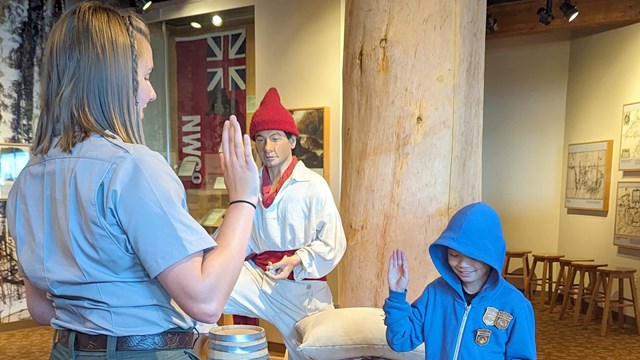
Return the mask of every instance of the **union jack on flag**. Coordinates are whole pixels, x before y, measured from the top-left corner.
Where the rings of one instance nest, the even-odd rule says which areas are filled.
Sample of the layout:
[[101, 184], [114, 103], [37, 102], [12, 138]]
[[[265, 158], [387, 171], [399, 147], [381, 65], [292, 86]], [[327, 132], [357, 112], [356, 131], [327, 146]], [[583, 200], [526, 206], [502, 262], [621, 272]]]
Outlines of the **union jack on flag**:
[[206, 188], [214, 185], [216, 180], [222, 173], [215, 161], [221, 144], [223, 123], [232, 115], [236, 116], [244, 132], [246, 116], [246, 29], [239, 29], [228, 31], [211, 33], [189, 37], [176, 37], [177, 117], [183, 126], [178, 126], [178, 137], [179, 141], [178, 160], [181, 161], [188, 157], [198, 156], [201, 165], [199, 172], [202, 178], [182, 178], [185, 188], [190, 189]]
[[240, 29], [227, 32], [217, 33], [212, 34], [207, 39], [207, 63], [208, 85], [207, 91], [213, 91], [217, 89], [225, 89], [229, 91], [246, 90], [246, 34], [245, 29]]

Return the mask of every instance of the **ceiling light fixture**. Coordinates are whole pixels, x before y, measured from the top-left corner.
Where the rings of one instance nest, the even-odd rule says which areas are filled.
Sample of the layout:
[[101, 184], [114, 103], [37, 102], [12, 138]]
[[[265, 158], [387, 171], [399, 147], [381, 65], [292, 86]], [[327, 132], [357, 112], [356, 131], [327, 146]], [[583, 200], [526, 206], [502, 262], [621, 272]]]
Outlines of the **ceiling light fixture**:
[[221, 26], [223, 22], [221, 17], [218, 15], [214, 15], [212, 18], [212, 24], [217, 27]]
[[570, 22], [575, 19], [578, 15], [579, 13], [576, 7], [577, 6], [572, 5], [570, 1], [571, 0], [564, 0], [562, 4], [560, 5], [560, 9], [562, 12], [565, 18]]
[[203, 26], [199, 23], [194, 21], [189, 24], [194, 28], [199, 29], [203, 28], [201, 27]]
[[547, 0], [546, 3], [546, 7], [542, 7], [538, 9], [537, 14], [539, 18], [539, 22], [546, 26], [550, 24], [554, 19], [554, 17], [552, 13], [552, 0]]
[[491, 14], [487, 14], [486, 23], [486, 32], [488, 33], [492, 33], [496, 31], [497, 29], [497, 19]]
[[142, 11], [146, 11], [152, 5], [152, 1], [150, 0], [136, 0], [136, 4], [138, 9]]

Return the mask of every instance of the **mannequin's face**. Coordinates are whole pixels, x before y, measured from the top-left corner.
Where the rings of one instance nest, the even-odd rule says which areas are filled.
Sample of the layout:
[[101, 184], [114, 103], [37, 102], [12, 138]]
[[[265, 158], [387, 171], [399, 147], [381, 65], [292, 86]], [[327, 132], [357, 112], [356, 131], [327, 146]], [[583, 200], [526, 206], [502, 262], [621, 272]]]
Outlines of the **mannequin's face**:
[[284, 171], [291, 161], [292, 157], [292, 151], [295, 146], [295, 140], [290, 141], [284, 132], [279, 130], [266, 130], [258, 133], [255, 137], [256, 148], [263, 165], [271, 172], [275, 171], [281, 173]]

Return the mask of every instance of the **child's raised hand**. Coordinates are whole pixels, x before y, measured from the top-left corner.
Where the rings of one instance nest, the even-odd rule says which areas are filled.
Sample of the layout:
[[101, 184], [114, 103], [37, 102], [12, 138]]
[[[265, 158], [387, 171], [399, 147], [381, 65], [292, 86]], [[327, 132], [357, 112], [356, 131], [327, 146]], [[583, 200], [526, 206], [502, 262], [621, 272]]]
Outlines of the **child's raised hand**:
[[409, 274], [408, 263], [405, 252], [400, 249], [395, 249], [390, 257], [389, 262], [388, 278], [389, 286], [390, 290], [396, 292], [404, 292], [407, 287], [409, 279]]

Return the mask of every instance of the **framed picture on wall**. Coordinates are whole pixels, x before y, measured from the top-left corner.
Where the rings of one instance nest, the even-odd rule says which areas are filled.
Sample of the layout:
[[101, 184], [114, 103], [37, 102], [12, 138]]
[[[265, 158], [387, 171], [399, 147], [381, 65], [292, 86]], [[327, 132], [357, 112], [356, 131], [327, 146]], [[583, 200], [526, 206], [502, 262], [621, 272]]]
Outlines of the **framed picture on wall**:
[[640, 182], [619, 182], [617, 187], [616, 204], [616, 212], [614, 236], [614, 245], [630, 248], [640, 249]]
[[316, 108], [290, 109], [290, 112], [294, 118], [300, 134], [293, 152], [293, 154], [309, 168], [319, 173], [329, 182], [329, 107], [318, 107]]
[[612, 153], [612, 140], [606, 140], [604, 141], [570, 144], [568, 148], [567, 170], [565, 194], [565, 207], [571, 209], [579, 209], [604, 211], [608, 210], [610, 184]]
[[640, 170], [640, 102], [637, 102], [623, 105], [621, 137], [620, 153], [619, 170], [623, 171], [627, 170], [628, 171]]

